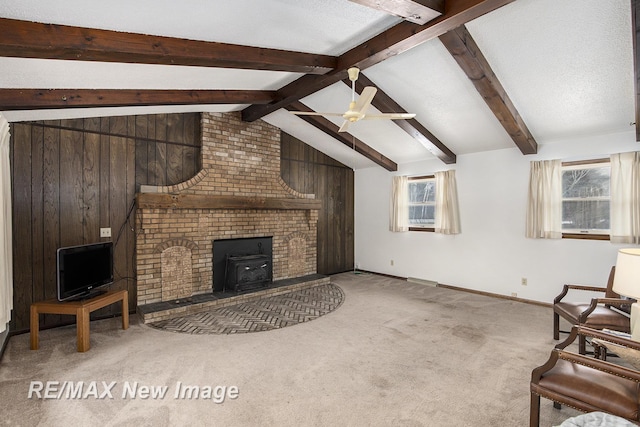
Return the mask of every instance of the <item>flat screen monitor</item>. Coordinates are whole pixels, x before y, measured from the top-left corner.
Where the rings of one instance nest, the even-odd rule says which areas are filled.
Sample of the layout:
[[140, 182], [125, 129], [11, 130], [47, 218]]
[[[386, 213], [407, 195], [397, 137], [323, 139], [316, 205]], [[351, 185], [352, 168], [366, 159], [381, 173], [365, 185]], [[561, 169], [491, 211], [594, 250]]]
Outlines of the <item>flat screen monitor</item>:
[[57, 297], [59, 301], [89, 297], [96, 293], [97, 288], [113, 283], [113, 242], [102, 242], [91, 244], [58, 248], [57, 253]]

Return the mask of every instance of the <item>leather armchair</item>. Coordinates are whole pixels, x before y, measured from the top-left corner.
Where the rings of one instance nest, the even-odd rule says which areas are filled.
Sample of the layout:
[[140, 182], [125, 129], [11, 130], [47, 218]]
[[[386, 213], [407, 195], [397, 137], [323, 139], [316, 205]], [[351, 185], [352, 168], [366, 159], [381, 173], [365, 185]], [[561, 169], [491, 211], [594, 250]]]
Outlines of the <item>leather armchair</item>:
[[640, 425], [640, 371], [565, 350], [578, 336], [596, 338], [640, 351], [640, 342], [633, 341], [590, 328], [576, 325], [572, 329], [569, 338], [554, 348], [547, 362], [532, 371], [530, 386], [531, 396], [530, 427], [538, 427], [540, 414], [540, 396], [555, 401], [554, 406], [558, 408], [563, 404], [585, 412], [601, 411], [621, 417]]
[[[554, 339], [558, 341], [560, 330], [560, 316], [573, 325], [577, 324], [597, 329], [610, 329], [630, 333], [630, 320], [628, 315], [620, 312], [627, 312], [633, 300], [621, 299], [619, 294], [615, 293], [612, 288], [615, 272], [615, 265], [611, 270], [606, 287], [600, 287], [565, 284], [562, 291], [554, 300], [553, 308], [554, 312], [553, 331]], [[562, 301], [570, 290], [578, 290], [598, 292], [604, 297], [594, 298], [588, 303], [575, 303]], [[584, 336], [579, 336], [579, 354], [586, 354], [586, 340]], [[619, 311], [611, 309], [615, 306]]]

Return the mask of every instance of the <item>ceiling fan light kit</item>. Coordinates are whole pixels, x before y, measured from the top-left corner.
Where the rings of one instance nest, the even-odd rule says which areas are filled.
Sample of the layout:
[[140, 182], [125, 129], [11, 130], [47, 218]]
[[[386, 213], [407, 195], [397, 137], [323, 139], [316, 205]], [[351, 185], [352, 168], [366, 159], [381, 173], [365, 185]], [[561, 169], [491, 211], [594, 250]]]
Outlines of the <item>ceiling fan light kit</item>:
[[416, 116], [412, 113], [385, 113], [374, 115], [367, 115], [366, 112], [370, 106], [373, 99], [377, 91], [376, 87], [370, 86], [365, 87], [357, 101], [355, 98], [355, 83], [358, 78], [360, 70], [356, 67], [352, 67], [347, 70], [349, 79], [352, 83], [352, 95], [348, 110], [342, 113], [291, 111], [293, 115], [312, 115], [335, 116], [341, 116], [345, 119], [337, 132], [345, 132], [351, 124], [363, 119], [385, 119], [389, 120], [410, 119]]
[[352, 67], [347, 70], [348, 72], [349, 79], [353, 82], [354, 82], [358, 79], [359, 73], [359, 69], [356, 67]]

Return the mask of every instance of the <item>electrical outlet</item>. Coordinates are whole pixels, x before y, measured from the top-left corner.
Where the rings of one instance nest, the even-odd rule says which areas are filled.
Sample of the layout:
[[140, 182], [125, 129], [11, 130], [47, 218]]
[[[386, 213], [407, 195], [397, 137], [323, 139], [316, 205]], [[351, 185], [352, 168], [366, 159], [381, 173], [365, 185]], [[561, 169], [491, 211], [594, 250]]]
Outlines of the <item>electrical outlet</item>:
[[527, 278], [522, 277], [524, 278], [521, 279], [521, 285], [523, 286], [527, 286]]
[[512, 292], [511, 295], [513, 297], [517, 297], [517, 293], [516, 292]]
[[100, 237], [111, 237], [111, 228], [100, 228]]
[[390, 260], [390, 265], [393, 266], [394, 266], [394, 260], [392, 260], [394, 259]]

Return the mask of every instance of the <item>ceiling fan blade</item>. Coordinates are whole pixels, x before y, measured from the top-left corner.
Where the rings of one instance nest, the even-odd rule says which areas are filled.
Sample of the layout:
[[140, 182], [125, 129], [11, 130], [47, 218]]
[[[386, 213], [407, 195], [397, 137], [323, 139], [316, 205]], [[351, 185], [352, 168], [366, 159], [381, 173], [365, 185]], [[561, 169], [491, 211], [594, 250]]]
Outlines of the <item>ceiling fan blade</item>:
[[339, 129], [338, 132], [346, 132], [351, 123], [349, 120], [345, 120]]
[[417, 115], [413, 113], [381, 113], [383, 114], [371, 115], [367, 115], [362, 119], [387, 119], [394, 120], [405, 119], [409, 119], [413, 118]]
[[342, 113], [335, 113], [319, 112], [315, 112], [295, 111], [288, 111], [292, 114], [297, 115], [303, 115], [324, 116], [341, 116], [344, 114]]
[[372, 86], [366, 86], [363, 90], [355, 105], [354, 111], [360, 114], [364, 114], [370, 105], [378, 89]]

